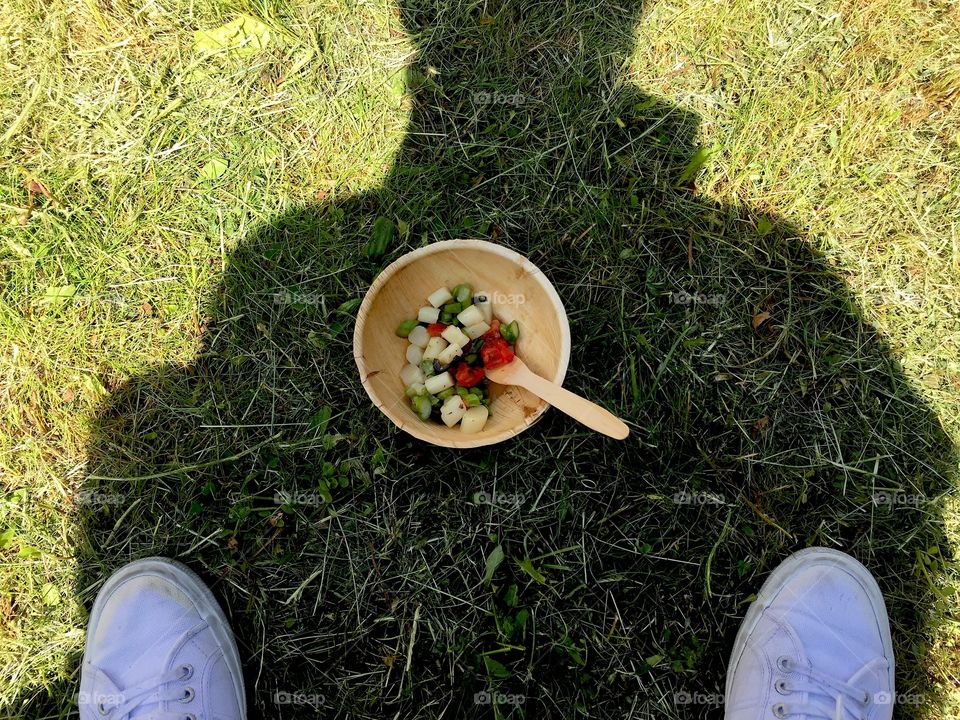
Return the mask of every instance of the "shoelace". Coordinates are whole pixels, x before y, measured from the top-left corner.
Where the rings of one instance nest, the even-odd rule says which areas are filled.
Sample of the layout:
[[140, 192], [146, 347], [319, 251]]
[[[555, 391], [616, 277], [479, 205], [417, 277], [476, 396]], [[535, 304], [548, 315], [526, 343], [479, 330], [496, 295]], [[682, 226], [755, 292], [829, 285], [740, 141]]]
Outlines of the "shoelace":
[[[124, 689], [116, 696], [108, 696], [113, 702], [99, 702], [97, 708], [101, 716], [109, 720], [128, 720], [132, 712], [145, 704], [156, 704], [167, 701], [190, 702], [194, 696], [193, 688], [181, 686], [193, 675], [193, 668], [189, 665], [182, 665], [159, 677]], [[195, 716], [189, 713], [168, 711], [162, 712], [156, 710], [143, 717], [143, 720], [195, 720]], [[173, 683], [182, 684], [178, 687], [168, 687]]]
[[842, 720], [848, 715], [858, 720], [863, 720], [865, 710], [871, 700], [870, 693], [865, 689], [835, 679], [815, 669], [800, 666], [790, 658], [784, 656], [777, 659], [777, 667], [781, 672], [797, 674], [803, 677], [798, 681], [781, 679], [776, 681], [775, 688], [780, 695], [788, 695], [799, 692], [804, 692], [829, 699], [827, 703], [794, 703], [780, 702], [773, 706], [773, 714], [779, 718], [804, 715], [808, 718], [821, 718], [827, 720]]

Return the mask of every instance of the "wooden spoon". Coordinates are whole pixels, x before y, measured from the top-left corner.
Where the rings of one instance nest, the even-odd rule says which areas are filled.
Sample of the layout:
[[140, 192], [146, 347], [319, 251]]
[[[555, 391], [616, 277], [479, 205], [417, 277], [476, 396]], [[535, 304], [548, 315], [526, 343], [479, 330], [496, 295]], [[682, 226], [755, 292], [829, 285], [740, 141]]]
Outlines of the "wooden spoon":
[[619, 418], [600, 406], [536, 374], [519, 358], [515, 357], [510, 363], [494, 369], [486, 369], [486, 377], [498, 384], [519, 386], [531, 392], [591, 429], [616, 439], [625, 439], [629, 434], [629, 429]]

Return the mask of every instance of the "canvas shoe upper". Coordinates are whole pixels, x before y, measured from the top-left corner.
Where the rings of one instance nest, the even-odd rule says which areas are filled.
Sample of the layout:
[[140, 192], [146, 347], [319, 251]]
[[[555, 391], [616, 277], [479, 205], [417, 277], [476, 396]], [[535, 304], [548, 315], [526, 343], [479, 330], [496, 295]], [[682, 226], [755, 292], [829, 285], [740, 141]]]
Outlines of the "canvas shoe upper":
[[869, 571], [849, 555], [825, 548], [809, 548], [788, 558], [769, 576], [755, 602], [750, 607], [736, 639], [727, 676], [725, 703], [727, 720], [777, 720], [784, 718], [842, 720], [890, 720], [893, 711], [894, 661], [889, 624], [881, 591]]
[[108, 579], [98, 595], [91, 612], [82, 667], [79, 703], [81, 720], [173, 719], [200, 720], [246, 720], [246, 705], [238, 652], [227, 620], [209, 590], [193, 572], [179, 563], [163, 558], [147, 558], [122, 567]]

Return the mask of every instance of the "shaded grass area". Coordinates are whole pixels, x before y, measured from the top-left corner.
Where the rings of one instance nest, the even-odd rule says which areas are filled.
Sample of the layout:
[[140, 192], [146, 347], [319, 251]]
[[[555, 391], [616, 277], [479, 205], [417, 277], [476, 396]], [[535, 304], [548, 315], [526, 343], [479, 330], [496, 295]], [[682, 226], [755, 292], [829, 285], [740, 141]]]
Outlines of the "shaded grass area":
[[[955, 517], [946, 497], [955, 486], [957, 421], [957, 79], [950, 67], [951, 7], [836, 6], [570, 3], [566, 5], [400, 3], [180, 11], [197, 27], [212, 27], [244, 10], [273, 25], [283, 37], [262, 52], [197, 59], [176, 10], [134, 11], [65, 5], [46, 13], [22, 5], [0, 48], [30, 81], [4, 87], [17, 140], [2, 150], [52, 190], [22, 226], [23, 178], [13, 167], [4, 178], [3, 321], [6, 407], [4, 581], [4, 713], [55, 716], [70, 709], [86, 605], [107, 573], [127, 560], [157, 553], [182, 558], [204, 574], [234, 620], [254, 708], [270, 716], [457, 717], [696, 717], [720, 713], [720, 705], [683, 705], [682, 694], [721, 692], [727, 653], [746, 604], [771, 568], [792, 550], [819, 543], [852, 552], [876, 572], [894, 625], [901, 692], [923, 695], [902, 716], [948, 717], [956, 706]], [[513, 443], [461, 454], [424, 446], [392, 430], [366, 399], [356, 379], [349, 344], [352, 312], [381, 265], [422, 243], [464, 235], [502, 242], [530, 256], [553, 280], [568, 310], [575, 341], [568, 384], [623, 415], [635, 432], [623, 446], [591, 436], [554, 412]], [[368, 259], [363, 251], [378, 216], [400, 226], [387, 255]], [[473, 695], [487, 689], [525, 698], [517, 704], [478, 706]], [[278, 704], [277, 692], [315, 696], [313, 704]], [[198, 180], [212, 160], [226, 161], [222, 175]], [[478, 491], [512, 497], [492, 506], [476, 502]], [[486, 584], [487, 561], [500, 547], [505, 557]], [[26, 42], [39, 59], [17, 61]]]

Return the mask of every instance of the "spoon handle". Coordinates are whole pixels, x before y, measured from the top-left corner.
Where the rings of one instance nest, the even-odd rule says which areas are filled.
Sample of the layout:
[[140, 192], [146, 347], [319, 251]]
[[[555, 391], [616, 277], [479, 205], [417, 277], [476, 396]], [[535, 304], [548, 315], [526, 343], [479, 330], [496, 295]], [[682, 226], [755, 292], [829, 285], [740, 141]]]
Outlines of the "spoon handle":
[[615, 439], [625, 439], [629, 434], [629, 429], [620, 419], [605, 409], [581, 396], [569, 391], [558, 385], [536, 374], [527, 367], [520, 372], [516, 373], [512, 379], [512, 383], [523, 387], [546, 401], [554, 407], [592, 429]]

